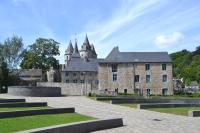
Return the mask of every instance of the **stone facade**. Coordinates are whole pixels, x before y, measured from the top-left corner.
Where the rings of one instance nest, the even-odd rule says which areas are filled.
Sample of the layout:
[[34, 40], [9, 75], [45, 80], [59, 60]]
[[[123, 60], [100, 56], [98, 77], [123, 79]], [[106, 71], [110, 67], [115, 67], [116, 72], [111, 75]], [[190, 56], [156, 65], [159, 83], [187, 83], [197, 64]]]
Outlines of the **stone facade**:
[[[103, 60], [99, 61], [98, 68], [99, 89], [101, 90], [110, 91], [116, 91], [122, 93], [139, 93], [144, 95], [155, 94], [169, 95], [173, 94], [172, 68], [172, 65], [168, 54], [162, 52], [158, 53], [152, 52], [153, 53], [127, 52], [119, 52], [118, 48], [114, 48], [108, 56]], [[140, 56], [144, 56], [145, 57], [140, 57]]]
[[[150, 63], [150, 70], [146, 71], [145, 68], [145, 64], [147, 63], [121, 63], [117, 64], [118, 69], [117, 72], [112, 72], [111, 64], [99, 64], [99, 68], [98, 66], [99, 72], [98, 76], [99, 82], [99, 89], [105, 89], [109, 90], [116, 91], [123, 93], [125, 92], [125, 89], [127, 89], [127, 93], [132, 93], [136, 92], [140, 93], [145, 94], [147, 93], [147, 89], [150, 89], [150, 93], [153, 94], [161, 94], [165, 93], [162, 90], [166, 88], [167, 90], [166, 94], [173, 94], [172, 79], [172, 67], [170, 63], [167, 64], [167, 68], [166, 70], [162, 70], [162, 63]], [[151, 82], [150, 83], [146, 83], [146, 75], [150, 75], [151, 79], [150, 77]], [[163, 75], [167, 75], [167, 80], [166, 82], [162, 82], [162, 77]], [[117, 74], [117, 80], [113, 82], [113, 74]], [[135, 82], [135, 75], [139, 75], [139, 82]]]

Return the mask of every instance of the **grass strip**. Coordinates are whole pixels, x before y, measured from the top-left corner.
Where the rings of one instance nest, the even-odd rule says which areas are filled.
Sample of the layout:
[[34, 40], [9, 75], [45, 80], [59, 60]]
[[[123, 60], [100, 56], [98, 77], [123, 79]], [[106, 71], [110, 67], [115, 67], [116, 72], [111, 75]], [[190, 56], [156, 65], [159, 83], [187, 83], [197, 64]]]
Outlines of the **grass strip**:
[[75, 113], [67, 113], [63, 114], [43, 115], [29, 116], [12, 118], [0, 119], [0, 133], [10, 133], [18, 131], [26, 130], [43, 127], [55, 125], [64, 124], [75, 122], [90, 120], [95, 119], [95, 118], [88, 116], [82, 115]]
[[147, 110], [159, 112], [166, 113], [174, 114], [178, 115], [182, 115], [187, 116], [188, 115], [188, 111], [193, 110], [200, 110], [200, 107], [176, 107], [174, 108], [151, 108], [147, 109]]

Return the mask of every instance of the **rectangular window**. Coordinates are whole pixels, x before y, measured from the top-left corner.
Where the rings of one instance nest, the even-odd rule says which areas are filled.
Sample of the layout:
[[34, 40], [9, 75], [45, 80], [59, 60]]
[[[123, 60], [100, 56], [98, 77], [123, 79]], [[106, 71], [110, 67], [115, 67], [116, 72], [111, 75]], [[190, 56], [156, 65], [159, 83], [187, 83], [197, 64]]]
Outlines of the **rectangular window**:
[[66, 78], [69, 74], [68, 72], [65, 72], [65, 73]]
[[165, 82], [167, 82], [167, 75], [163, 75], [162, 81]]
[[73, 79], [73, 83], [77, 83], [77, 82], [76, 78], [74, 81]]
[[113, 74], [113, 81], [117, 81], [117, 74]]
[[150, 75], [146, 75], [146, 83], [150, 83], [151, 82], [151, 78]]
[[134, 78], [135, 82], [139, 82], [139, 75], [135, 75], [135, 80]]
[[94, 82], [97, 84], [99, 84], [99, 81], [97, 80]]
[[162, 64], [162, 70], [166, 70], [167, 65], [166, 64]]
[[69, 83], [69, 80], [66, 80], [66, 83]]
[[85, 80], [80, 80], [80, 83], [85, 83]]
[[73, 73], [73, 76], [76, 76], [76, 73]]
[[113, 72], [117, 72], [117, 66], [118, 68], [117, 64], [113, 64], [111, 65], [112, 71]]
[[145, 64], [145, 68], [146, 72], [148, 70], [150, 70], [150, 64]]

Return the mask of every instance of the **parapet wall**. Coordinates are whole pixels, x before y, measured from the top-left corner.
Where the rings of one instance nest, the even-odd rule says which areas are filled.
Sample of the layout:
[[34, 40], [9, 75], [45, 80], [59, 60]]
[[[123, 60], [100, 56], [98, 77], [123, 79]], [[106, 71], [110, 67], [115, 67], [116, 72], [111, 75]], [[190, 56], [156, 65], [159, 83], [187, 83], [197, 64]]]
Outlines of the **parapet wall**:
[[29, 86], [10, 86], [12, 87], [8, 87], [8, 93], [9, 95], [22, 96], [26, 96], [41, 97], [52, 97], [61, 96], [61, 88], [59, 87], [45, 87], [39, 86], [41, 87]]
[[52, 82], [37, 82], [37, 86], [41, 87], [39, 86], [54, 87], [60, 87], [61, 89], [62, 96], [63, 95], [85, 95], [89, 93], [89, 92], [93, 92], [97, 90], [94, 90], [91, 88], [91, 84], [87, 83], [68, 83]]

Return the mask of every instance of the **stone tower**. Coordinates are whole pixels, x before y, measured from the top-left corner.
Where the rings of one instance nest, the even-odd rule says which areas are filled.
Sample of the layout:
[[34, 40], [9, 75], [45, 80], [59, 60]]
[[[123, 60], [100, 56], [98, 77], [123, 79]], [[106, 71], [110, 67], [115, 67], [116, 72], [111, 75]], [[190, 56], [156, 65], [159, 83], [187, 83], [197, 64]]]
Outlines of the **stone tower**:
[[90, 45], [87, 35], [86, 33], [86, 36], [82, 46], [81, 47], [80, 54], [81, 58], [85, 59], [86, 58], [97, 58], [97, 54], [96, 53], [93, 45]]
[[65, 52], [65, 64], [69, 64], [68, 63], [71, 59], [72, 53], [74, 52], [74, 48], [73, 48], [71, 40], [70, 40], [67, 50]]

